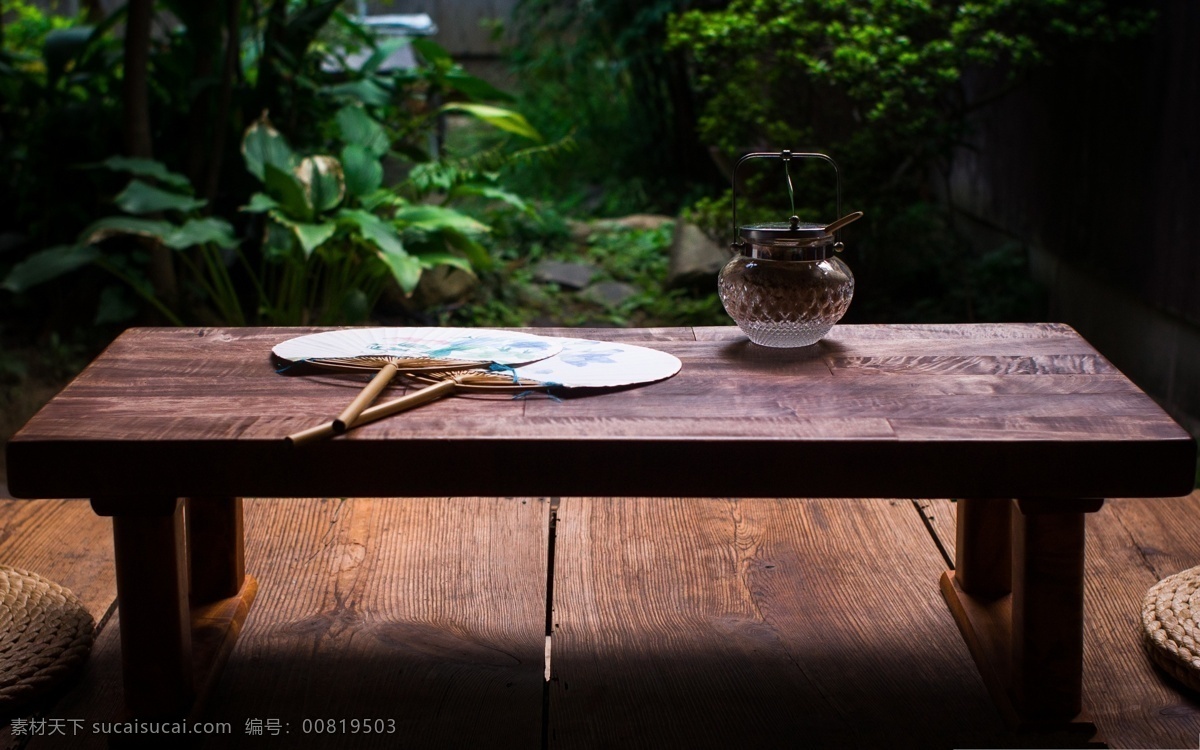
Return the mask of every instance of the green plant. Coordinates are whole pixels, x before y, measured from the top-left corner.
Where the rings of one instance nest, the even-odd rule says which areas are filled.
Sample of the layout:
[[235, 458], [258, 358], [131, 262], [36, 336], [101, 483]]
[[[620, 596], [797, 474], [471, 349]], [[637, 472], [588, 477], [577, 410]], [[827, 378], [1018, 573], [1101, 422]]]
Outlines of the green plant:
[[[246, 323], [229, 271], [227, 254], [236, 254], [237, 243], [231, 225], [223, 219], [201, 215], [208, 202], [194, 196], [188, 179], [151, 160], [111, 157], [101, 164], [111, 171], [133, 175], [113, 203], [123, 213], [94, 221], [80, 234], [75, 243], [58, 245], [39, 251], [13, 267], [3, 282], [4, 289], [19, 293], [92, 263], [111, 273], [176, 326], [184, 323], [170, 300], [162, 300], [149, 283], [144, 260], [146, 246], [175, 250], [198, 294], [213, 307], [218, 320], [237, 325]], [[122, 300], [111, 292], [101, 298], [100, 320], [121, 319]]]
[[[1025, 252], [990, 258], [978, 257], [956, 228], [956, 215], [931, 192], [931, 183], [946, 179], [955, 153], [970, 130], [972, 113], [1019, 87], [1030, 73], [1087, 44], [1107, 44], [1146, 32], [1153, 15], [1116, 0], [977, 0], [961, 3], [934, 3], [903, 0], [732, 0], [723, 10], [694, 10], [674, 16], [669, 24], [669, 47], [689, 54], [697, 96], [704, 104], [699, 119], [700, 135], [729, 161], [748, 151], [776, 151], [784, 148], [821, 150], [834, 156], [841, 165], [846, 209], [863, 209], [867, 217], [846, 231], [848, 256], [859, 282], [859, 295], [849, 315], [878, 320], [966, 320], [1018, 314], [1028, 289]], [[805, 220], [833, 220], [831, 180], [813, 172], [798, 179], [797, 210]], [[746, 205], [764, 205], [781, 192], [781, 176], [755, 176], [739, 187]], [[989, 276], [1021, 288], [1009, 302], [988, 298], [995, 292], [980, 280]], [[697, 212], [710, 214], [716, 204], [708, 203]]]
[[[347, 105], [335, 117], [343, 145], [338, 155], [299, 156], [265, 116], [248, 128], [241, 145], [246, 168], [262, 185], [241, 210], [263, 217], [261, 262], [254, 269], [241, 251], [229, 221], [200, 215], [208, 201], [194, 197], [189, 180], [154, 161], [113, 157], [103, 162], [106, 168], [135, 175], [113, 201], [123, 214], [97, 220], [72, 244], [54, 246], [33, 255], [13, 268], [4, 281], [4, 288], [18, 293], [92, 263], [116, 276], [173, 324], [183, 324], [186, 311], [199, 306], [162, 298], [150, 284], [142, 243], [175, 251], [187, 272], [188, 287], [218, 321], [239, 326], [251, 320], [277, 324], [362, 322], [391, 281], [406, 295], [412, 295], [423, 271], [441, 264], [468, 270], [489, 268], [491, 258], [477, 239], [489, 229], [483, 223], [450, 207], [415, 203], [382, 186], [384, 172], [381, 160], [389, 151], [388, 133], [361, 106]], [[233, 275], [235, 261], [244, 269], [255, 300], [254, 314], [246, 315]], [[469, 191], [518, 203], [519, 198], [496, 189]], [[125, 239], [116, 252], [103, 248], [113, 238]]]
[[[651, 229], [635, 229], [598, 221], [584, 240], [573, 239], [553, 208], [543, 206], [534, 217], [519, 215], [499, 224], [492, 240], [499, 271], [480, 274], [482, 282], [474, 298], [466, 304], [443, 311], [439, 317], [443, 323], [501, 326], [554, 325], [575, 326], [604, 325], [626, 326], [691, 325], [721, 324], [728, 321], [713, 288], [708, 294], [681, 289], [665, 289], [673, 227], [670, 223]], [[534, 269], [543, 260], [589, 263], [596, 268], [593, 282], [615, 281], [630, 285], [634, 294], [614, 305], [606, 304], [589, 295], [536, 281]]]
[[321, 322], [357, 322], [365, 319], [391, 279], [408, 296], [414, 291], [424, 269], [449, 264], [467, 271], [487, 267], [491, 260], [476, 238], [488, 229], [481, 222], [448, 207], [413, 204], [393, 192], [382, 188], [383, 168], [380, 160], [388, 151], [388, 139], [381, 125], [369, 117], [361, 106], [346, 106], [335, 117], [344, 143], [339, 159], [329, 155], [299, 157], [264, 117], [247, 131], [242, 147], [247, 167], [263, 184], [264, 192], [254, 193], [244, 211], [266, 215], [263, 259], [267, 268], [278, 269], [272, 281], [257, 284], [264, 319], [276, 323]]
[[[724, 11], [689, 11], [671, 20], [668, 44], [675, 49], [686, 49], [696, 68], [695, 83], [705, 103], [699, 125], [704, 139], [734, 156], [755, 143], [841, 143], [853, 147], [860, 159], [884, 158], [894, 171], [905, 164], [892, 161], [899, 155], [917, 164], [930, 155], [941, 156], [963, 133], [968, 112], [1002, 95], [1024, 75], [1080, 41], [1116, 41], [1146, 32], [1152, 15], [1110, 0], [980, 0], [953, 4], [882, 0], [733, 0]], [[1002, 88], [973, 95], [964, 85], [964, 73], [973, 68], [999, 68], [1007, 71]]]
[[[397, 42], [377, 41], [329, 0], [194, 3], [164, 0], [114, 12], [95, 26], [79, 26], [81, 20], [29, 15], [20, 49], [4, 50], [0, 63], [21, 74], [0, 80], [6, 96], [0, 104], [2, 195], [16, 211], [0, 223], [0, 231], [20, 229], [21, 237], [0, 260], [4, 289], [24, 295], [26, 289], [89, 264], [100, 266], [126, 283], [100, 292], [98, 321], [127, 320], [141, 302], [167, 321], [279, 322], [363, 320], [389, 283], [410, 294], [424, 269], [442, 264], [484, 268], [490, 260], [478, 240], [486, 227], [451, 204], [482, 212], [481, 204], [499, 199], [522, 208], [521, 198], [503, 187], [495, 170], [512, 149], [509, 142], [493, 142], [471, 170], [458, 168], [462, 155], [435, 158], [426, 148], [446, 115], [467, 116], [513, 138], [540, 141], [539, 133], [516, 111], [485, 103], [507, 95], [467, 73], [433, 42], [418, 39], [419, 66], [411, 70], [383, 71], [382, 64]], [[145, 24], [166, 10], [180, 23], [142, 49], [146, 122], [121, 121], [130, 87], [132, 35], [126, 34], [125, 52], [111, 30], [130, 12]], [[239, 155], [245, 132], [254, 140], [268, 131], [253, 119], [268, 109], [296, 149], [275, 132], [269, 140], [280, 147], [244, 171], [224, 168]], [[122, 124], [144, 134], [137, 149], [145, 157], [107, 159], [108, 170], [77, 169], [118, 151]], [[135, 179], [117, 195], [122, 214], [93, 222], [112, 209], [104, 199], [120, 188], [112, 183], [112, 171], [134, 172]], [[35, 317], [40, 306], [27, 295], [0, 301]], [[411, 176], [397, 185], [383, 187], [384, 163]], [[62, 132], [84, 118], [93, 124], [78, 138]], [[369, 51], [362, 65], [348, 66], [349, 52]], [[521, 159], [557, 145], [520, 149]], [[455, 173], [441, 196], [439, 179]], [[95, 301], [83, 294], [81, 307]]]
[[681, 203], [713, 186], [718, 175], [695, 131], [695, 107], [682, 54], [664, 48], [668, 15], [688, 7], [713, 7], [712, 0], [599, 0], [583, 3], [566, 0], [521, 0], [514, 11], [512, 37], [517, 39], [509, 55], [521, 83], [520, 108], [541, 131], [553, 138], [571, 135], [581, 146], [573, 159], [532, 169], [514, 169], [513, 180], [523, 190], [577, 213], [607, 216], [646, 211], [674, 212]]

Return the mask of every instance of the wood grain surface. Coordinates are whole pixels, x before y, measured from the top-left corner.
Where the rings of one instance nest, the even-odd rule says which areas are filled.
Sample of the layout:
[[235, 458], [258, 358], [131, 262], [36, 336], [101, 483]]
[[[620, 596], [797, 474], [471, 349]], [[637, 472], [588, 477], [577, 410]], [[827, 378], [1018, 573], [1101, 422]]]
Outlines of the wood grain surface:
[[[268, 354], [275, 343], [315, 329], [130, 329], [35, 418], [9, 444], [10, 489], [22, 497], [77, 497], [93, 495], [384, 496], [558, 495], [926, 497], [991, 496], [1075, 497], [1186, 494], [1194, 478], [1195, 448], [1192, 438], [1070, 328], [1049, 324], [941, 326], [841, 326], [812, 348], [777, 350], [751, 345], [736, 328], [557, 331], [579, 337], [608, 338], [660, 348], [682, 358], [683, 370], [667, 382], [576, 397], [455, 396], [299, 450], [282, 439], [337, 412], [368, 376], [305, 372], [300, 366], [278, 374]], [[730, 455], [748, 456], [771, 471], [730, 471]], [[404, 472], [379, 471], [404, 456]], [[475, 471], [460, 471], [463, 456], [470, 456]]]
[[[1200, 734], [1200, 703], [1195, 695], [1152, 666], [1142, 651], [1140, 640], [1140, 607], [1146, 591], [1163, 577], [1200, 564], [1200, 536], [1196, 532], [1196, 519], [1200, 517], [1200, 491], [1180, 499], [1118, 499], [1108, 501], [1102, 511], [1087, 515], [1087, 540], [1085, 564], [1084, 703], [1110, 747], [1189, 748]], [[931, 500], [922, 504], [935, 521], [939, 542], [953, 552], [956, 503], [945, 500]]]
[[1005, 727], [991, 702], [936, 586], [944, 563], [910, 502], [871, 500], [853, 504], [824, 500], [569, 498], [562, 501], [557, 523], [549, 746], [561, 748], [646, 748], [809, 747], [813, 748], [1064, 747], [1058, 735], [1013, 733]]
[[[281, 714], [350, 716], [365, 706], [410, 722], [410, 742], [387, 737], [308, 744], [338, 747], [459, 747], [459, 737], [482, 747], [540, 747], [536, 728], [546, 717], [555, 731], [548, 747], [743, 747], [759, 739], [767, 747], [1070, 747], [1057, 737], [1012, 735], [1004, 728], [936, 591], [936, 576], [944, 566], [938, 544], [954, 552], [955, 503], [934, 499], [919, 502], [941, 539], [932, 540], [912, 502], [565, 499], [560, 507], [551, 711], [543, 715], [540, 693], [543, 620], [537, 599], [545, 594], [545, 503], [537, 504], [536, 533], [515, 534], [512, 500], [438, 500], [276, 500], [247, 502], [248, 569], [264, 582], [258, 600], [204, 719], [233, 723], [231, 738], [208, 740], [209, 747], [293, 747], [303, 738], [246, 735], [245, 720]], [[1114, 499], [1088, 519], [1084, 700], [1113, 748], [1191, 747], [1200, 731], [1200, 702], [1154, 669], [1141, 653], [1137, 629], [1142, 595], [1159, 578], [1200, 563], [1200, 493], [1181, 500]], [[72, 587], [94, 613], [104, 613], [114, 596], [110, 523], [79, 502], [0, 502], [0, 556]], [[80, 686], [42, 716], [113, 722], [120, 710], [118, 615], [101, 632]], [[491, 648], [524, 640], [531, 662], [515, 687], [488, 678]], [[0, 731], [0, 745], [33, 749], [106, 747], [102, 736], [17, 738]], [[375, 637], [385, 623], [410, 623], [399, 637]], [[493, 714], [479, 702], [496, 700]]]
[[[213, 739], [209, 747], [258, 747], [270, 737], [245, 735], [247, 719], [278, 719], [291, 732], [277, 741], [288, 747], [468, 747], [531, 748], [540, 742], [544, 662], [548, 503], [535, 499], [434, 499], [257, 501], [247, 503], [247, 567], [261, 581], [258, 599], [208, 709], [208, 716], [235, 723], [235, 741]], [[387, 719], [394, 730], [381, 736], [304, 732], [304, 719]]]
[[46, 500], [31, 502], [16, 500], [0, 500], [0, 563], [34, 572], [72, 590], [98, 623], [105, 618], [116, 596], [112, 527], [111, 519], [97, 516], [86, 503], [60, 500]]

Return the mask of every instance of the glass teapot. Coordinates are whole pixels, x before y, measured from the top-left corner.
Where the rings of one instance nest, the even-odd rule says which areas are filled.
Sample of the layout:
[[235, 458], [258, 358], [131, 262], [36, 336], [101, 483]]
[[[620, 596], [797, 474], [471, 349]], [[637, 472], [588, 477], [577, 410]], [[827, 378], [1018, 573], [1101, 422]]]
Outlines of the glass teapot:
[[840, 177], [836, 164], [828, 155], [813, 153], [795, 153], [785, 150], [777, 153], [752, 153], [741, 158], [733, 172], [733, 220], [736, 236], [731, 248], [736, 254], [721, 271], [718, 280], [719, 295], [726, 310], [753, 343], [771, 347], [801, 347], [813, 344], [825, 336], [847, 311], [854, 291], [854, 277], [848, 266], [834, 254], [844, 248], [836, 237], [837, 230], [861, 216], [862, 212], [856, 212], [827, 225], [800, 222], [798, 216], [792, 216], [789, 221], [737, 226], [737, 167], [752, 158], [778, 158], [786, 162], [796, 158], [818, 158], [832, 165], [837, 176], [837, 211], [841, 216]]

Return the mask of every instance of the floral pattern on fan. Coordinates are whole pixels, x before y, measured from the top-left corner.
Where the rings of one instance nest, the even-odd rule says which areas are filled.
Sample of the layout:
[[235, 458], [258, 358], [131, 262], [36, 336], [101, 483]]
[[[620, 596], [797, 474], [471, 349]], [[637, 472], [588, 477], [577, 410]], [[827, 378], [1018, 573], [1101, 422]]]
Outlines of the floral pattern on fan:
[[[359, 424], [365, 424], [458, 392], [541, 390], [614, 388], [649, 383], [670, 378], [682, 368], [682, 362], [672, 355], [655, 349], [619, 343], [560, 338], [562, 351], [546, 359], [515, 367], [496, 362], [488, 368], [425, 370], [409, 370], [404, 374], [413, 381], [427, 386], [397, 399], [366, 409]], [[302, 445], [337, 434], [334, 426], [327, 423], [287, 436], [294, 445]]]
[[369, 360], [426, 360], [445, 363], [494, 363], [509, 365], [528, 363], [556, 354], [562, 348], [558, 340], [531, 334], [483, 329], [449, 328], [362, 328], [331, 331], [298, 337], [281, 343], [272, 349], [277, 356], [295, 362], [335, 363], [340, 360], [362, 359]]
[[522, 381], [536, 381], [548, 387], [579, 388], [602, 388], [653, 382], [670, 377], [679, 371], [682, 363], [672, 355], [655, 349], [611, 342], [564, 338], [562, 351], [556, 355], [512, 370], [513, 374]]
[[510, 339], [481, 337], [477, 338], [457, 338], [435, 346], [436, 342], [425, 341], [418, 344], [410, 341], [401, 341], [389, 343], [376, 342], [369, 345], [364, 353], [401, 357], [425, 357], [433, 359], [460, 360], [478, 360], [498, 362], [527, 359], [552, 351], [552, 345], [548, 340], [516, 341]]

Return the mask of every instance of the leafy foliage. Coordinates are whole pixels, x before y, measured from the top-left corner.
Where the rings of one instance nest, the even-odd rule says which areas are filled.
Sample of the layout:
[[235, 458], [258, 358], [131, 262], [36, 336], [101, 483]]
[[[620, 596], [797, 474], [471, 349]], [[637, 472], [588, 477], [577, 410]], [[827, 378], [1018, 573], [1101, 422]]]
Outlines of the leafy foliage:
[[537, 165], [536, 169], [514, 170], [515, 185], [565, 207], [570, 199], [576, 212], [604, 215], [646, 211], [674, 212], [684, 200], [718, 184], [718, 175], [696, 135], [695, 109], [682, 53], [665, 49], [666, 23], [671, 13], [687, 7], [716, 7], [722, 4], [711, 0], [604, 0], [582, 3], [571, 0], [520, 0], [514, 13], [513, 34], [517, 41], [509, 54], [521, 84], [520, 110], [549, 138], [573, 137], [581, 146], [573, 159]]
[[[976, 256], [956, 226], [956, 217], [938, 204], [936, 194], [948, 191], [931, 176], [946, 176], [954, 151], [969, 131], [971, 113], [1017, 87], [1026, 75], [1085, 44], [1103, 44], [1144, 33], [1153, 17], [1137, 7], [1111, 0], [977, 0], [959, 3], [895, 0], [732, 0], [723, 10], [691, 10], [670, 19], [669, 47], [689, 54], [698, 99], [704, 103], [699, 119], [700, 135], [730, 161], [746, 151], [817, 150], [832, 154], [841, 164], [848, 210], [863, 209], [867, 218], [848, 231], [849, 259], [860, 282], [852, 314], [879, 319], [963, 320], [985, 315], [1028, 316], [1037, 312], [1033, 306], [987, 305], [979, 296], [989, 283], [1016, 290], [1014, 296], [1030, 303], [1023, 248], [1009, 248], [1017, 264]], [[828, 180], [808, 172], [798, 182], [802, 219], [830, 221], [834, 217]], [[740, 186], [748, 203], [760, 205], [782, 192], [783, 177], [759, 173]], [[710, 202], [697, 208], [698, 215], [728, 204]]]
[[[670, 222], [655, 228], [633, 228], [602, 221], [570, 229], [563, 217], [551, 208], [543, 208], [536, 216], [510, 214], [501, 223], [492, 242], [497, 262], [495, 270], [479, 274], [482, 282], [470, 304], [442, 309], [438, 317], [442, 323], [502, 326], [556, 325], [585, 326], [715, 325], [729, 322], [714, 291], [701, 293], [685, 289], [665, 289], [673, 227]], [[636, 293], [617, 304], [608, 304], [584, 291], [570, 291], [537, 280], [535, 270], [540, 261], [584, 262], [596, 268], [592, 283], [619, 282], [629, 285]]]
[[[0, 301], [35, 311], [37, 288], [91, 265], [100, 267], [124, 283], [100, 292], [98, 317], [109, 321], [137, 312], [132, 300], [113, 303], [129, 291], [169, 322], [352, 322], [364, 320], [389, 285], [411, 295], [424, 270], [440, 265], [483, 269], [491, 261], [479, 240], [488, 227], [448, 204], [498, 198], [525, 208], [519, 197], [499, 187], [495, 175], [460, 168], [452, 190], [440, 197], [404, 174], [428, 175], [460, 163], [429, 149], [447, 114], [474, 119], [502, 135], [489, 148], [488, 159], [503, 163], [515, 140], [543, 144], [540, 134], [517, 112], [495, 104], [512, 98], [467, 72], [431, 40], [413, 42], [420, 63], [413, 69], [387, 70], [383, 64], [401, 41], [374, 39], [331, 0], [272, 0], [267, 3], [158, 1], [159, 22], [179, 21], [148, 49], [153, 158], [103, 157], [119, 151], [123, 51], [114, 31], [127, 11], [120, 9], [91, 27], [81, 18], [61, 19], [6, 0], [3, 8], [18, 11], [17, 46], [6, 46], [0, 64], [15, 77], [0, 77], [6, 96], [0, 107], [0, 169], [7, 179], [0, 197], [15, 209], [0, 225], [17, 244], [0, 258], [2, 287], [18, 295]], [[163, 248], [177, 286], [165, 289], [151, 267]], [[84, 137], [62, 133], [87, 118]]]
[[850, 142], [851, 151], [877, 157], [941, 155], [962, 133], [967, 113], [1000, 92], [971, 97], [963, 84], [964, 73], [977, 66], [1006, 68], [1008, 81], [1049, 61], [1056, 51], [1085, 40], [1113, 41], [1146, 32], [1149, 20], [1147, 13], [1107, 0], [979, 0], [961, 3], [915, 2], [904, 0], [735, 0], [724, 11], [690, 11], [671, 20], [669, 46], [688, 50], [697, 71], [694, 81], [705, 103], [700, 123], [702, 137], [733, 155], [757, 144]]

